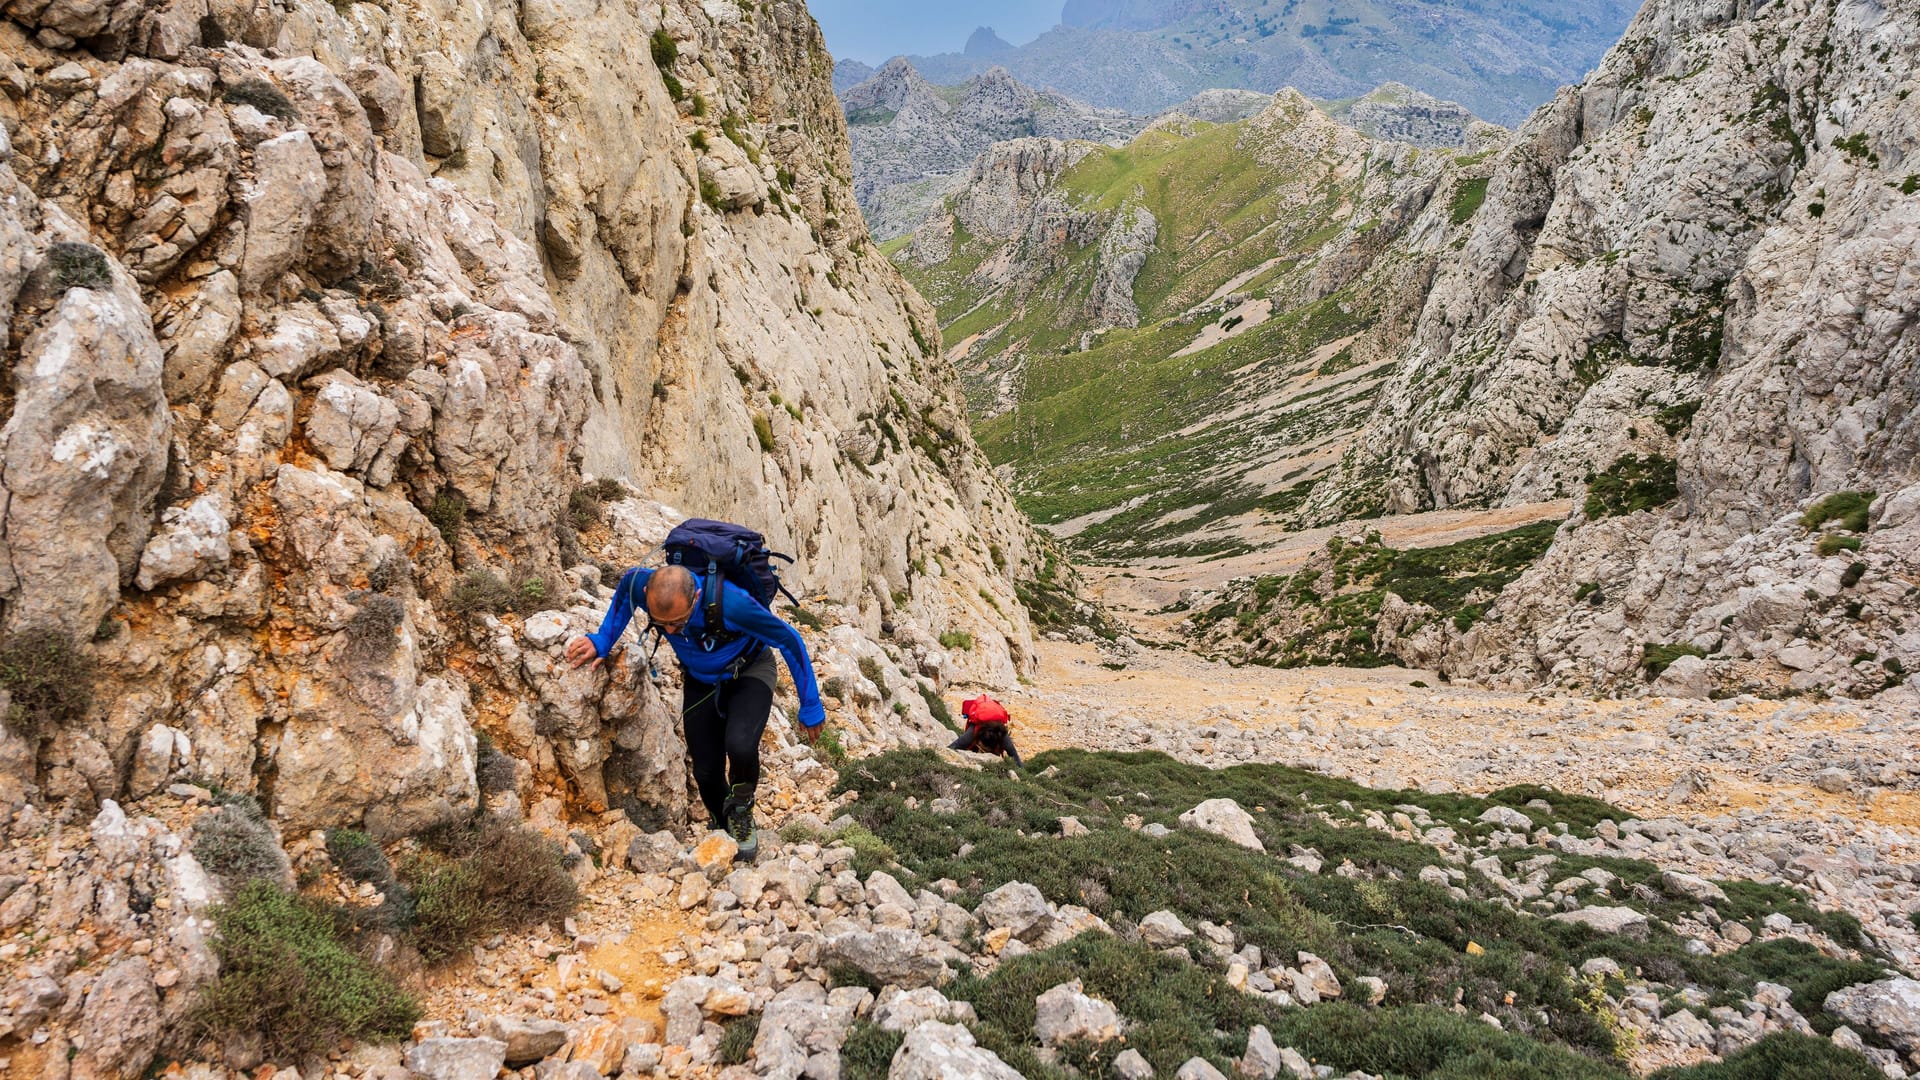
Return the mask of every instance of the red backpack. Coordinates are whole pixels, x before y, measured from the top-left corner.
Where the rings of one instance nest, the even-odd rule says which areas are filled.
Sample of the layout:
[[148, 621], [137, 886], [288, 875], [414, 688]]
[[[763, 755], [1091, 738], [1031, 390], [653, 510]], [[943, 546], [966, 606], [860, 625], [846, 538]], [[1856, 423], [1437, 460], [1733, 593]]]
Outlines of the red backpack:
[[962, 715], [969, 727], [993, 723], [1008, 725], [1011, 719], [1008, 710], [1000, 703], [987, 694], [976, 698], [965, 700], [962, 705]]

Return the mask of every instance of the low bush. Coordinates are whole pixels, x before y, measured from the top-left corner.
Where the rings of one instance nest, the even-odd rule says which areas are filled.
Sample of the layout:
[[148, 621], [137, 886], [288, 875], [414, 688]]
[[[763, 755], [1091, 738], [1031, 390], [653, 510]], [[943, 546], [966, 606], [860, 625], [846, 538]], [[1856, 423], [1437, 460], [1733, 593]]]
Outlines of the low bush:
[[1844, 535], [1836, 532], [1823, 535], [1817, 543], [1816, 552], [1819, 556], [1826, 557], [1846, 552], [1859, 552], [1862, 546], [1862, 540], [1859, 536]]
[[484, 732], [476, 732], [476, 779], [478, 788], [483, 795], [495, 794], [511, 790], [515, 787], [518, 779], [516, 767], [512, 758], [498, 749], [491, 736]]
[[90, 667], [71, 637], [56, 629], [25, 629], [9, 635], [0, 646], [0, 687], [7, 691], [10, 702], [4, 717], [7, 729], [30, 741], [50, 736], [54, 729], [83, 720], [90, 704], [93, 680]]
[[356, 829], [336, 828], [326, 832], [326, 850], [340, 872], [353, 881], [385, 886], [393, 881], [392, 867], [379, 846], [364, 832]]
[[890, 696], [891, 689], [882, 666], [874, 656], [861, 656], [858, 661], [858, 668], [863, 676], [875, 685], [883, 696]]
[[456, 584], [449, 600], [450, 608], [459, 614], [473, 614], [483, 612], [502, 613], [513, 609], [518, 599], [513, 589], [498, 575], [485, 568], [470, 569]]
[[391, 659], [399, 644], [397, 633], [405, 621], [406, 613], [403, 604], [392, 596], [376, 592], [360, 593], [357, 608], [345, 627], [346, 647], [344, 651], [346, 659], [354, 663], [367, 666], [383, 666]]
[[970, 632], [956, 630], [940, 633], [938, 640], [940, 645], [945, 649], [971, 651], [974, 646], [974, 639]]
[[1776, 1032], [1720, 1061], [1666, 1069], [1653, 1074], [1652, 1080], [1880, 1080], [1885, 1074], [1859, 1053], [1841, 1048], [1826, 1039], [1788, 1032]]
[[415, 854], [402, 868], [402, 875], [412, 899], [411, 935], [422, 956], [432, 962], [441, 962], [497, 931], [521, 929], [562, 918], [578, 907], [578, 887], [567, 870], [562, 846], [533, 830], [496, 823], [475, 823], [437, 831], [430, 839], [434, 847]]
[[[761, 450], [766, 453], [772, 453], [775, 448], [775, 440], [770, 421], [766, 415], [756, 412], [753, 416], [752, 424], [755, 435]], [[717, 201], [717, 193], [715, 198], [709, 201]]]
[[343, 922], [331, 908], [288, 894], [270, 882], [256, 878], [212, 913], [216, 933], [211, 947], [219, 963], [219, 976], [204, 989], [191, 1018], [193, 1031], [218, 1041], [259, 1033], [267, 1058], [288, 1063], [335, 1050], [344, 1039], [378, 1040], [403, 1038], [421, 1014], [417, 1005], [395, 981], [354, 949], [341, 930]]
[[425, 515], [438, 531], [449, 548], [455, 548], [457, 538], [464, 527], [468, 511], [467, 501], [459, 492], [442, 488], [425, 511]]
[[220, 881], [229, 895], [235, 894], [250, 882], [261, 878], [276, 882], [284, 880], [289, 865], [274, 833], [257, 801], [251, 795], [230, 796], [218, 807], [201, 815], [194, 823], [190, 848], [194, 857], [208, 873]]
[[949, 729], [957, 732], [961, 730], [945, 701], [938, 691], [925, 684], [917, 684], [917, 688], [934, 719]]

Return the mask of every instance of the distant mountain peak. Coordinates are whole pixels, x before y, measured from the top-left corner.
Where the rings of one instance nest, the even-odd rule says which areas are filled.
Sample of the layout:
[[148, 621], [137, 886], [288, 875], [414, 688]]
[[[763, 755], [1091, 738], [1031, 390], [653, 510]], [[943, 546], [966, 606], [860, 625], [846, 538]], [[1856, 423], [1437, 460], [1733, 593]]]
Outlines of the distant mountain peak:
[[989, 26], [980, 26], [969, 36], [962, 54], [969, 57], [986, 57], [1002, 55], [1013, 52], [1016, 47], [1003, 39]]

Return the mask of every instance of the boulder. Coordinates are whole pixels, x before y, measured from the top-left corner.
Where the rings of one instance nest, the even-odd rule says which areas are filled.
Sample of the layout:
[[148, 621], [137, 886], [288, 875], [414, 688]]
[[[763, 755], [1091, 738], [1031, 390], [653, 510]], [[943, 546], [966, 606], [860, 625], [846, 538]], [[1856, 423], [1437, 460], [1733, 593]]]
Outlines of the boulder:
[[943, 985], [951, 975], [942, 958], [925, 950], [921, 937], [910, 929], [886, 928], [874, 931], [850, 931], [830, 938], [821, 949], [822, 965], [847, 964], [886, 984], [910, 988]]
[[995, 929], [1006, 929], [1012, 937], [1030, 942], [1044, 936], [1054, 920], [1045, 898], [1035, 886], [1018, 881], [1006, 883], [985, 895], [974, 914], [988, 926]]
[[1645, 936], [1649, 925], [1647, 916], [1630, 908], [1594, 906], [1555, 914], [1549, 917], [1557, 921], [1576, 923], [1588, 926], [1603, 934], [1625, 934], [1629, 936]]
[[1826, 996], [1824, 1008], [1853, 1027], [1872, 1031], [1907, 1054], [1920, 1053], [1920, 982], [1910, 978], [1897, 977], [1837, 990]]
[[1170, 911], [1163, 910], [1154, 912], [1143, 918], [1139, 924], [1139, 932], [1143, 941], [1152, 947], [1163, 948], [1181, 945], [1195, 936], [1193, 931], [1187, 927]]
[[1045, 1046], [1058, 1046], [1071, 1040], [1099, 1042], [1119, 1038], [1123, 1021], [1113, 1005], [1085, 995], [1079, 980], [1054, 986], [1036, 999], [1035, 1034]]
[[441, 1037], [424, 1039], [408, 1047], [403, 1057], [407, 1068], [430, 1080], [493, 1080], [505, 1061], [507, 1045], [500, 1040], [486, 1037], [468, 1038]]
[[504, 1061], [509, 1068], [517, 1068], [536, 1062], [557, 1052], [568, 1040], [568, 1030], [565, 1024], [552, 1020], [495, 1016], [487, 1019], [479, 1029], [482, 1035], [505, 1044]]
[[1185, 826], [1216, 834], [1244, 847], [1264, 852], [1265, 848], [1255, 833], [1251, 816], [1232, 799], [1217, 798], [1204, 801], [1180, 816], [1179, 823]]
[[893, 1057], [888, 1075], [890, 1080], [1020, 1080], [1020, 1074], [990, 1051], [977, 1046], [971, 1033], [964, 1027], [929, 1020], [910, 1031]]

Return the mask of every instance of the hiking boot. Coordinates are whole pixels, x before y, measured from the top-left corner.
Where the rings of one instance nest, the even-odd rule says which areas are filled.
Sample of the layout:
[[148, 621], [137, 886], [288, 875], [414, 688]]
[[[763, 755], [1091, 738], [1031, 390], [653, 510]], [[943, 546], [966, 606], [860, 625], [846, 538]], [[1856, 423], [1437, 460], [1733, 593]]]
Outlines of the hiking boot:
[[753, 815], [754, 794], [750, 791], [743, 794], [738, 792], [729, 797], [725, 805], [725, 830], [738, 846], [738, 851], [735, 857], [735, 862], [752, 862], [758, 855], [758, 835]]

